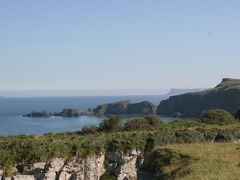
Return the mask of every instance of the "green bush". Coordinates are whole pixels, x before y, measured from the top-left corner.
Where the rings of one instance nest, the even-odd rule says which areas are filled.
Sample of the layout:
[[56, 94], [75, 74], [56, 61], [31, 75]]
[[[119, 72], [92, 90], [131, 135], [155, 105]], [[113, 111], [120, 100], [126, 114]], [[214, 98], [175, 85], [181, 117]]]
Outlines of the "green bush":
[[119, 116], [109, 116], [109, 118], [107, 119], [105, 119], [100, 123], [99, 128], [100, 131], [108, 132], [112, 132], [121, 130], [122, 128], [122, 121]]
[[175, 152], [169, 149], [158, 149], [154, 151], [148, 154], [148, 155], [145, 159], [142, 169], [144, 171], [152, 173], [157, 175], [158, 176], [154, 178], [166, 180], [171, 179], [180, 179], [190, 173], [190, 169], [189, 167], [190, 163], [195, 159], [187, 155]]
[[203, 114], [201, 118], [200, 117], [200, 122], [206, 123], [208, 124], [225, 125], [233, 123], [235, 120], [233, 116], [228, 112], [225, 110], [221, 109], [218, 109], [214, 110], [209, 110], [207, 113]]
[[90, 126], [86, 126], [82, 128], [82, 132], [85, 134], [92, 134], [97, 133], [98, 129], [99, 128], [94, 125], [88, 125]]
[[116, 180], [117, 178], [112, 175], [108, 172], [105, 172], [100, 178], [100, 180]]
[[161, 125], [162, 127], [163, 121], [159, 116], [155, 115], [149, 115], [142, 118], [129, 119], [129, 120], [125, 122], [124, 126], [124, 130], [128, 131], [139, 130], [149, 130], [158, 129]]

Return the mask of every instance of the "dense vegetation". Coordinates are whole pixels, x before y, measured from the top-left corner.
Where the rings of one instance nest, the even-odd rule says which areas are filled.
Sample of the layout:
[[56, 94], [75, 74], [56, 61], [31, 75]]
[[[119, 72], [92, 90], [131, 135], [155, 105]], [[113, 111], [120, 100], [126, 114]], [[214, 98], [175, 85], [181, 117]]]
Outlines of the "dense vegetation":
[[[0, 169], [4, 170], [6, 174], [12, 174], [12, 167], [17, 164], [31, 164], [37, 162], [48, 162], [54, 157], [62, 157], [67, 160], [71, 160], [75, 157], [84, 157], [95, 154], [104, 153], [111, 150], [122, 152], [132, 149], [144, 149], [148, 138], [153, 139], [156, 145], [194, 143], [198, 142], [199, 143], [227, 141], [234, 141], [240, 138], [240, 123], [224, 111], [220, 110], [207, 112], [203, 119], [192, 119], [178, 120], [168, 123], [164, 123], [160, 117], [155, 115], [133, 118], [123, 122], [118, 116], [112, 116], [102, 122], [99, 127], [93, 126], [84, 127], [82, 131], [74, 132], [59, 133], [55, 134], [51, 133], [40, 136], [24, 136], [26, 135], [17, 136], [0, 137]], [[152, 152], [153, 157], [158, 156], [165, 157], [175, 162], [181, 167], [183, 163], [186, 168], [183, 172], [187, 172], [187, 168], [191, 157], [186, 157], [181, 154], [176, 154], [171, 151], [166, 150], [161, 152]], [[166, 161], [162, 162], [163, 159], [154, 158], [153, 164], [160, 168], [162, 165], [167, 166]], [[178, 176], [173, 171], [171, 177]], [[213, 120], [215, 123], [208, 123]], [[147, 162], [145, 168], [148, 167]]]
[[201, 121], [205, 123], [212, 124], [225, 125], [233, 123], [235, 120], [233, 116], [228, 112], [224, 110], [218, 109], [214, 110], [210, 110], [201, 117]]

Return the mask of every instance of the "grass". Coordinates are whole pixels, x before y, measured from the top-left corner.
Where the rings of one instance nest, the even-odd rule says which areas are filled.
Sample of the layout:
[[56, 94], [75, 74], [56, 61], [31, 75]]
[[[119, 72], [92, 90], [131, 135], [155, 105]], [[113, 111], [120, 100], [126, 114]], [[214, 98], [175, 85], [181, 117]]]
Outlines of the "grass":
[[239, 151], [240, 146], [232, 143], [198, 143], [196, 144], [179, 144], [160, 146], [159, 149], [168, 149], [175, 152], [187, 155], [197, 160], [192, 162], [189, 166], [191, 170], [190, 174], [184, 177], [180, 178], [186, 180], [227, 180], [231, 179], [232, 180], [239, 179], [240, 175], [240, 169], [239, 165], [240, 161], [240, 149]]
[[[191, 160], [200, 159], [199, 162], [191, 163], [191, 166], [196, 166], [196, 171], [191, 176], [195, 174], [194, 178], [203, 177], [207, 174], [228, 173], [221, 177], [227, 177], [232, 174], [233, 179], [239, 175], [240, 178], [240, 173], [236, 170], [237, 166], [240, 162], [237, 146], [232, 143], [226, 146], [222, 144], [207, 144], [215, 140], [219, 135], [224, 137], [228, 143], [240, 139], [240, 121], [235, 121], [234, 123], [223, 126], [202, 123], [195, 119], [183, 120], [179, 120], [169, 123], [165, 123], [156, 120], [154, 115], [154, 119], [140, 118], [129, 123], [125, 123], [130, 130], [126, 130], [126, 128], [118, 129], [112, 128], [107, 132], [90, 128], [83, 132], [79, 131], [75, 132], [57, 133], [49, 133], [42, 136], [14, 136], [0, 137], [0, 169], [4, 170], [6, 174], [11, 175], [11, 168], [17, 164], [23, 164], [30, 165], [36, 162], [48, 162], [55, 157], [61, 157], [67, 160], [71, 160], [76, 157], [78, 158], [105, 153], [112, 150], [120, 152], [126, 152], [127, 150], [138, 149], [143, 150], [147, 139], [152, 138], [155, 144], [171, 151], [166, 150], [164, 156], [175, 164], [170, 167], [171, 164], [162, 164], [160, 157], [155, 163], [161, 169], [163, 174], [166, 174], [166, 177], [180, 177], [188, 172], [188, 165]], [[231, 159], [237, 161], [229, 164], [235, 167], [225, 167], [223, 162], [227, 161], [232, 162], [229, 160], [220, 160], [226, 156], [232, 156], [236, 155]], [[208, 155], [216, 158], [214, 162], [209, 162]], [[162, 156], [161, 152], [156, 152], [155, 157]], [[219, 168], [213, 169], [219, 163], [224, 165], [219, 165]], [[205, 169], [208, 163], [210, 163], [209, 168]], [[189, 144], [191, 143], [206, 143], [204, 144]], [[204, 157], [207, 161], [204, 162]], [[223, 169], [224, 171], [218, 170]], [[200, 163], [198, 168], [198, 163]]]

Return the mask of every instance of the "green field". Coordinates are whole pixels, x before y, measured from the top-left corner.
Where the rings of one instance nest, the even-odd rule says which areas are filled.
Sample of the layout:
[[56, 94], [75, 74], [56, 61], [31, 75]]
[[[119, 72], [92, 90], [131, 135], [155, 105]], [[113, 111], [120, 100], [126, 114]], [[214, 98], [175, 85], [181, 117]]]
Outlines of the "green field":
[[[193, 159], [188, 166], [189, 174], [183, 177], [179, 177], [179, 179], [183, 179], [190, 180], [194, 179], [205, 180], [235, 180], [239, 179], [240, 175], [240, 166], [239, 168], [240, 160], [240, 146], [233, 143], [198, 143], [194, 144], [180, 144], [160, 146], [158, 148], [160, 151], [166, 148], [174, 152], [190, 156]], [[170, 167], [175, 165], [173, 161], [172, 164], [168, 166], [164, 167], [166, 171], [172, 168]]]

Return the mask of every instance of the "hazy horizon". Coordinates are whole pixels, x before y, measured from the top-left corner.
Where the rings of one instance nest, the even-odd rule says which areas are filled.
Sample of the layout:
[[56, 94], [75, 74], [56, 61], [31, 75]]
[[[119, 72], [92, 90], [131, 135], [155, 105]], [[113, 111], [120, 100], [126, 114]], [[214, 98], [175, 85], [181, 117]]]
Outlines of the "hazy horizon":
[[180, 91], [179, 92], [183, 91], [190, 92], [199, 91], [203, 89], [208, 89], [206, 88], [202, 88], [186, 89], [176, 88], [173, 88], [169, 89], [111, 89], [81, 90], [15, 90], [9, 91], [5, 90], [5, 91], [0, 90], [0, 97], [65, 97], [90, 96], [162, 96], [170, 94], [176, 92]]

